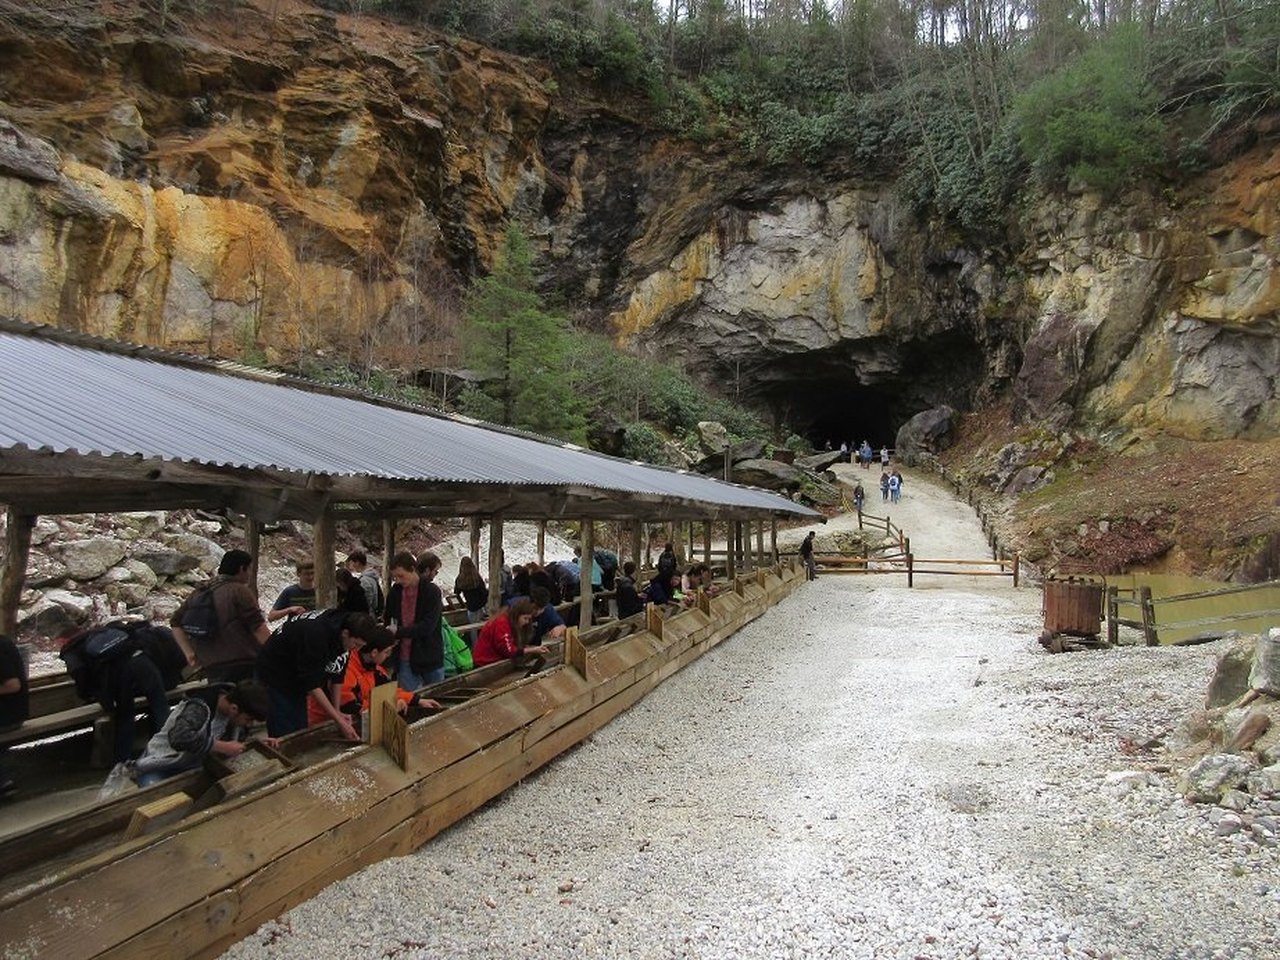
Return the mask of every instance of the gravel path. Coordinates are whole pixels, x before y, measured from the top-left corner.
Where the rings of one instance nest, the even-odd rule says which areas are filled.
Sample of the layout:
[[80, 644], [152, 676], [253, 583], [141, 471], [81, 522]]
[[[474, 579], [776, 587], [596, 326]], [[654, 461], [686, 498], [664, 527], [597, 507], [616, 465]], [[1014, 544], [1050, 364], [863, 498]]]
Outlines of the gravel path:
[[[934, 578], [909, 591], [898, 578], [825, 578], [808, 585], [667, 683], [595, 736], [411, 856], [379, 864], [337, 885], [231, 949], [227, 957], [902, 958], [1273, 958], [1280, 955], [1280, 857], [1245, 834], [1217, 837], [1206, 808], [1183, 803], [1162, 767], [1170, 757], [1139, 745], [1164, 737], [1200, 703], [1218, 646], [1049, 656], [1038, 647], [1039, 591], [992, 579]], [[909, 474], [904, 501], [892, 509], [921, 555], [983, 556], [985, 543], [970, 510]]]

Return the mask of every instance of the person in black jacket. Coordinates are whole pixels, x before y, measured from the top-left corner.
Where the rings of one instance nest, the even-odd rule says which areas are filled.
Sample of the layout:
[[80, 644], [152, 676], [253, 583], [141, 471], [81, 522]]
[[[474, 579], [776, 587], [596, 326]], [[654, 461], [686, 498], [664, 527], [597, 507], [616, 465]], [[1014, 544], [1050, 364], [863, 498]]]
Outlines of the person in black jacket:
[[268, 639], [257, 659], [257, 672], [260, 680], [267, 689], [269, 702], [268, 731], [272, 737], [281, 737], [308, 727], [307, 702], [308, 695], [335, 723], [347, 739], [358, 740], [359, 736], [351, 722], [333, 703], [327, 690], [328, 678], [340, 672], [336, 666], [340, 661], [345, 668], [345, 655], [366, 643], [386, 640], [386, 630], [368, 615], [338, 610], [319, 610], [292, 617]]
[[622, 575], [618, 577], [615, 583], [618, 617], [624, 619], [641, 612], [644, 604], [635, 582], [636, 564], [632, 561], [626, 561], [623, 565]]
[[443, 598], [440, 588], [433, 581], [442, 564], [434, 553], [426, 552], [416, 562], [409, 552], [400, 552], [391, 560], [391, 577], [393, 584], [386, 599], [384, 621], [399, 640], [397, 679], [402, 689], [413, 691], [444, 679], [444, 655], [441, 625]]

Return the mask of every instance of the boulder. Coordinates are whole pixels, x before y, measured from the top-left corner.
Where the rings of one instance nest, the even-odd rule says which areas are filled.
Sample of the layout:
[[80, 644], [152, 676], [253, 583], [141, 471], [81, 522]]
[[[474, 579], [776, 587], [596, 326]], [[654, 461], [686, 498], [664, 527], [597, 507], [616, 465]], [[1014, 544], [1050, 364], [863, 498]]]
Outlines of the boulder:
[[135, 579], [133, 572], [127, 566], [121, 565], [111, 568], [99, 578], [98, 585], [104, 587], [114, 584], [129, 582]]
[[56, 182], [60, 176], [61, 159], [56, 149], [46, 141], [26, 133], [5, 119], [0, 119], [0, 173], [35, 182]]
[[1255, 796], [1265, 798], [1280, 797], [1280, 764], [1274, 764], [1256, 771], [1249, 775], [1246, 783], [1247, 791]]
[[1257, 639], [1252, 667], [1249, 674], [1249, 687], [1274, 697], [1280, 697], [1280, 628], [1271, 628]]
[[195, 560], [195, 565], [205, 572], [213, 573], [225, 552], [224, 548], [206, 537], [191, 533], [180, 533], [163, 537], [164, 542], [173, 549]]
[[1255, 770], [1255, 764], [1247, 758], [1232, 754], [1213, 754], [1202, 758], [1182, 774], [1177, 789], [1190, 801], [1204, 803], [1217, 803], [1228, 790], [1236, 789], [1245, 783], [1248, 777]]
[[1030, 465], [1022, 468], [1013, 476], [1005, 486], [1003, 492], [1007, 495], [1013, 495], [1034, 490], [1044, 485], [1046, 474], [1046, 467]]
[[152, 537], [159, 533], [164, 527], [167, 521], [167, 513], [163, 511], [120, 513], [118, 520], [121, 532], [133, 538]]
[[[750, 440], [733, 445], [731, 457], [734, 464], [748, 460], [755, 460], [763, 457], [765, 446], [764, 441]], [[724, 450], [710, 455], [693, 465], [693, 469], [700, 473], [718, 476], [723, 476], [724, 466]], [[737, 482], [736, 474], [732, 479]]]
[[171, 577], [181, 572], [195, 568], [200, 565], [198, 558], [171, 550], [136, 553], [132, 559], [146, 565], [157, 577]]
[[20, 615], [18, 621], [18, 629], [23, 632], [32, 632], [49, 637], [61, 637], [75, 629], [76, 623], [64, 608], [51, 600], [42, 597]]
[[97, 579], [122, 560], [126, 553], [126, 544], [122, 541], [106, 537], [89, 537], [91, 538], [69, 541], [62, 545], [62, 560], [66, 565], [70, 577], [78, 581], [87, 581]]
[[699, 421], [696, 426], [699, 448], [704, 455], [711, 455], [721, 453], [730, 446], [728, 432], [723, 424], [713, 421]]
[[800, 487], [805, 477], [804, 473], [793, 465], [783, 464], [773, 460], [753, 459], [734, 464], [732, 478], [734, 482], [773, 490], [793, 490]]
[[795, 459], [795, 465], [817, 473], [821, 473], [827, 470], [833, 464], [841, 461], [844, 455], [837, 451], [825, 451], [809, 456]]
[[42, 546], [62, 533], [62, 529], [58, 523], [48, 517], [39, 516], [33, 528], [31, 535], [31, 546]]
[[944, 405], [915, 415], [899, 428], [895, 441], [895, 456], [909, 465], [913, 465], [921, 454], [938, 452], [946, 448], [951, 439], [952, 423], [955, 413], [953, 409]]
[[59, 586], [67, 581], [70, 576], [67, 566], [56, 559], [45, 554], [33, 552], [30, 556], [24, 583], [27, 587], [39, 589]]
[[1238, 639], [1222, 654], [1218, 657], [1214, 674], [1210, 682], [1205, 703], [1206, 708], [1224, 707], [1236, 701], [1249, 690], [1249, 678], [1254, 658], [1255, 642], [1252, 637]]
[[141, 584], [149, 589], [154, 588], [159, 581], [155, 571], [145, 563], [135, 558], [128, 558], [121, 565], [132, 574], [132, 581]]
[[131, 581], [126, 582], [118, 582], [107, 585], [105, 589], [106, 596], [112, 604], [123, 603], [126, 607], [133, 608], [139, 607], [146, 603], [151, 592], [149, 588], [142, 583]]

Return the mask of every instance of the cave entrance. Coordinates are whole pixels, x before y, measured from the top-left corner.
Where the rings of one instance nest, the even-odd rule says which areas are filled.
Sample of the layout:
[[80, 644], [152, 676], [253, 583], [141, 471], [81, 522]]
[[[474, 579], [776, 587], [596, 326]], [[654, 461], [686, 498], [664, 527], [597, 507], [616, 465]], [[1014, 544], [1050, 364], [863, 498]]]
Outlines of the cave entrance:
[[789, 411], [779, 410], [785, 419], [819, 451], [828, 445], [837, 450], [844, 441], [854, 449], [865, 439], [877, 450], [882, 446], [893, 447], [898, 426], [916, 411], [904, 410], [902, 398], [887, 390], [843, 381], [817, 380], [790, 393], [784, 402]]

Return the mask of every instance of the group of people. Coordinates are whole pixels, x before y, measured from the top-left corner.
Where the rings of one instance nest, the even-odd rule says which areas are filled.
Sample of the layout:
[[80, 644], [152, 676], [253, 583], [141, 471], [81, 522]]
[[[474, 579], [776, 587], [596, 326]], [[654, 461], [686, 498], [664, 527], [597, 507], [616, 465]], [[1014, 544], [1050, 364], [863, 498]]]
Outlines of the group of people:
[[[344, 738], [359, 741], [374, 686], [395, 682], [399, 709], [440, 707], [418, 691], [445, 678], [448, 637], [460, 638], [444, 621], [445, 595], [436, 581], [442, 563], [434, 552], [397, 552], [389, 561], [390, 588], [385, 595], [364, 551], [353, 551], [335, 572], [337, 604], [318, 609], [314, 563], [298, 562], [295, 579], [264, 613], [250, 584], [254, 558], [243, 549], [226, 551], [212, 580], [193, 591], [173, 614], [167, 627], [136, 621], [117, 621], [65, 639], [62, 654], [83, 698], [99, 702], [115, 716], [115, 758], [143, 786], [199, 766], [209, 753], [230, 757], [244, 750], [250, 728], [265, 723], [268, 743], [315, 724], [332, 721]], [[533, 672], [543, 665], [549, 642], [562, 637], [577, 608], [562, 617], [556, 605], [577, 597], [584, 576], [596, 591], [615, 589], [619, 617], [635, 615], [648, 603], [692, 603], [698, 589], [713, 589], [710, 568], [698, 563], [681, 572], [669, 543], [657, 560], [657, 574], [642, 588], [636, 582], [636, 563], [627, 561], [619, 572], [616, 554], [601, 549], [584, 562], [579, 550], [571, 561], [503, 566], [499, 608], [490, 612], [488, 589], [472, 557], [462, 557], [452, 592], [480, 630], [464, 632], [468, 669], [508, 660]], [[0, 636], [0, 731], [20, 725], [28, 715], [27, 675], [15, 643]], [[135, 701], [142, 697], [153, 733], [141, 755], [134, 757]], [[169, 694], [196, 669], [209, 681], [172, 708]], [[191, 737], [192, 716], [202, 718], [207, 738]], [[0, 769], [0, 798], [14, 789], [12, 779]]]
[[[861, 464], [864, 469], [870, 469], [871, 465], [877, 458], [884, 469], [888, 468], [890, 461], [890, 452], [888, 448], [882, 446], [877, 454], [865, 438], [858, 447], [852, 447], [848, 441], [842, 441], [840, 445], [841, 462], [850, 463], [855, 459]], [[825, 446], [828, 451], [832, 449], [830, 442]]]

